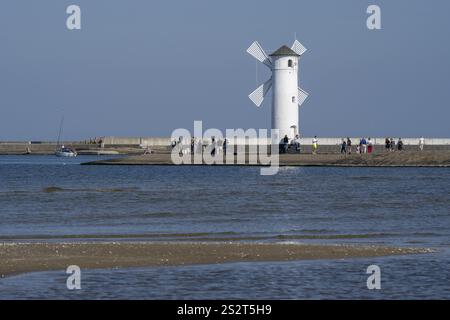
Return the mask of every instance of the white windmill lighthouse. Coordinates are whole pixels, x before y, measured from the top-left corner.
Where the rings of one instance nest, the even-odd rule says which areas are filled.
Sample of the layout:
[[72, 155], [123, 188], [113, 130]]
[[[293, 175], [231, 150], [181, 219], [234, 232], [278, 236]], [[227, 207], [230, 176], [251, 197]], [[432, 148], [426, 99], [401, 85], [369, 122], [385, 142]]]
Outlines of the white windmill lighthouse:
[[257, 41], [253, 42], [251, 46], [247, 49], [248, 53], [271, 69], [272, 73], [271, 78], [252, 92], [249, 96], [256, 106], [260, 106], [271, 87], [273, 87], [272, 104], [272, 129], [279, 129], [280, 139], [286, 135], [291, 138], [298, 134], [299, 108], [308, 97], [308, 93], [298, 87], [298, 70], [299, 59], [306, 50], [304, 46], [299, 41], [295, 40], [291, 48], [283, 46], [268, 56]]

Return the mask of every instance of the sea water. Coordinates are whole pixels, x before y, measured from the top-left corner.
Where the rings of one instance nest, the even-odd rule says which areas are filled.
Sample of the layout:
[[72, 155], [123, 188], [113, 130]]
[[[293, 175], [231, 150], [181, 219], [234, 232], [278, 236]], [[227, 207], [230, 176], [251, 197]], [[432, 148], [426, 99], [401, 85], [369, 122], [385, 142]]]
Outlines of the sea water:
[[[450, 170], [446, 168], [370, 168], [286, 167], [274, 176], [261, 176], [256, 167], [128, 166], [80, 166], [81, 162], [99, 159], [95, 157], [80, 156], [74, 159], [65, 159], [47, 156], [0, 156], [0, 241], [71, 241], [112, 239], [116, 241], [228, 241], [368, 244], [433, 248], [436, 253], [398, 257], [280, 262], [234, 263], [215, 265], [140, 268], [106, 270], [83, 270], [82, 291], [67, 291], [65, 270], [24, 274], [0, 280], [0, 298], [170, 298], [237, 298], [280, 299], [313, 298], [450, 298]], [[382, 271], [382, 290], [368, 290], [366, 268], [372, 264], [378, 264]]]

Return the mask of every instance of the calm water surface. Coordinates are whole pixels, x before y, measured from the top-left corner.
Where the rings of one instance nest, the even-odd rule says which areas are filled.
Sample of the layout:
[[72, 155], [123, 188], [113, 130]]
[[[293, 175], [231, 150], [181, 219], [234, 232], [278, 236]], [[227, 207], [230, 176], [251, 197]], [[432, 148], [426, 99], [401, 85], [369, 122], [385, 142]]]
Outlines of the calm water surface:
[[[98, 157], [80, 157], [69, 159], [41, 156], [0, 156], [0, 239], [7, 241], [27, 240], [34, 241], [75, 241], [80, 239], [150, 240], [157, 241], [178, 240], [189, 241], [234, 240], [278, 242], [375, 244], [434, 248], [437, 253], [417, 256], [343, 260], [264, 263], [238, 263], [221, 265], [113, 270], [91, 270], [83, 272], [83, 290], [73, 293], [64, 288], [66, 276], [63, 271], [33, 273], [0, 280], [0, 298], [284, 298], [450, 298], [450, 169], [443, 168], [282, 168], [277, 176], [260, 176], [258, 168], [232, 167], [98, 166], [79, 166], [80, 162], [94, 160]], [[376, 292], [367, 290], [365, 269], [374, 262], [382, 267], [383, 289]]]

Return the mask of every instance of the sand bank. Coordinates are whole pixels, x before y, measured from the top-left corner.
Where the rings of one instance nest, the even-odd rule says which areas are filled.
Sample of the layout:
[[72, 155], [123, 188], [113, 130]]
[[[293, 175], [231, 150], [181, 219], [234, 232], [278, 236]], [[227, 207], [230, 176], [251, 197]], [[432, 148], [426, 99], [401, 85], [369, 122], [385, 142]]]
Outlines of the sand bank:
[[71, 243], [14, 243], [6, 242], [0, 244], [0, 277], [28, 272], [52, 270], [64, 270], [70, 265], [78, 265], [81, 269], [165, 266], [189, 265], [198, 264], [212, 264], [236, 262], [269, 261], [286, 261], [312, 259], [334, 259], [357, 258], [426, 253], [431, 251], [427, 249], [381, 247], [379, 246], [321, 245], [269, 243], [240, 243], [224, 242], [220, 243], [182, 242], [167, 242], [163, 243], [143, 242], [93, 242]]

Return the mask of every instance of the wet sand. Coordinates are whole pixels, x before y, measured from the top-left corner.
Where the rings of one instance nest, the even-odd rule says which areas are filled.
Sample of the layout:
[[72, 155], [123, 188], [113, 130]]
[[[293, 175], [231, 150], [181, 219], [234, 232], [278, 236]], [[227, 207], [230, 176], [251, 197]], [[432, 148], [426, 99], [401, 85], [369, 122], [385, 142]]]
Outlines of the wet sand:
[[271, 243], [247, 243], [225, 242], [208, 243], [200, 242], [90, 242], [64, 243], [17, 243], [5, 242], [0, 244], [0, 277], [4, 277], [29, 272], [55, 270], [64, 270], [70, 265], [77, 265], [82, 269], [171, 266], [202, 264], [215, 264], [237, 262], [272, 261], [286, 261], [316, 259], [342, 259], [428, 253], [431, 249], [382, 247], [377, 246], [323, 245]]
[[[280, 166], [330, 166], [353, 167], [450, 167], [450, 151], [405, 151], [387, 152], [368, 154], [358, 154], [344, 155], [332, 153], [326, 154], [281, 154], [279, 158]], [[150, 154], [148, 155], [141, 155], [82, 163], [86, 165], [173, 165], [170, 154]], [[259, 166], [259, 163], [254, 164], [248, 163], [248, 158], [245, 165], [254, 165]], [[226, 165], [232, 165], [236, 163], [226, 163]]]

